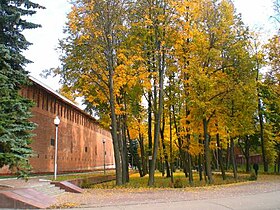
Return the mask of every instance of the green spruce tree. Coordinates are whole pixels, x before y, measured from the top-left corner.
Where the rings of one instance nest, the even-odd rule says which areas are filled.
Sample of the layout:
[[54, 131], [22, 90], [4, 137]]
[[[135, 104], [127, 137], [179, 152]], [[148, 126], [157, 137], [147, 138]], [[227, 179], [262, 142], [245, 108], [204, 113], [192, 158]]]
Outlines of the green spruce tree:
[[36, 13], [35, 9], [44, 8], [39, 5], [31, 2], [28, 0], [0, 0], [0, 168], [6, 165], [12, 170], [15, 170], [19, 176], [25, 176], [30, 169], [30, 165], [28, 159], [32, 154], [30, 146], [32, 136], [31, 131], [35, 128], [35, 124], [29, 121], [31, 114], [30, 109], [33, 103], [29, 100], [22, 97], [19, 93], [20, 88], [25, 85], [28, 85], [28, 72], [24, 69], [26, 64], [30, 62], [22, 55], [22, 51], [27, 49], [30, 44], [25, 38], [22, 32], [26, 29], [32, 29], [41, 26], [27, 21], [22, 18], [23, 16], [32, 15]]

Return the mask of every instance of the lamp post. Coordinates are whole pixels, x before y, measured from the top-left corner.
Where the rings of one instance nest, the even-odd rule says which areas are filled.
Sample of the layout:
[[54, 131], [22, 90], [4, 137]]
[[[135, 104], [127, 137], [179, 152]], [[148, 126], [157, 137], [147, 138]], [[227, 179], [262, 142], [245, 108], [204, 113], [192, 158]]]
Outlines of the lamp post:
[[103, 146], [104, 160], [104, 166], [103, 164], [104, 168], [104, 176], [106, 173], [106, 164], [105, 166], [106, 162], [106, 156], [105, 143], [106, 142], [104, 138], [102, 142], [103, 142]]
[[58, 125], [60, 124], [60, 120], [58, 116], [56, 116], [55, 120], [54, 118], [54, 123], [56, 127], [56, 131], [55, 144], [55, 154], [54, 169], [54, 178], [56, 181], [57, 175], [57, 153], [58, 137]]

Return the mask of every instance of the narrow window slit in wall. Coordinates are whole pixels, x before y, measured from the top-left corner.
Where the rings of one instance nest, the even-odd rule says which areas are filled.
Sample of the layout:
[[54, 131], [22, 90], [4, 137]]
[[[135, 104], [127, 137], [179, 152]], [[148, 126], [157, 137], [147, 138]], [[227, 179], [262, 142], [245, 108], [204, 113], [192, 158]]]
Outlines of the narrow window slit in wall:
[[55, 145], [55, 141], [52, 137], [51, 140], [51, 144], [50, 142], [51, 146], [53, 146]]

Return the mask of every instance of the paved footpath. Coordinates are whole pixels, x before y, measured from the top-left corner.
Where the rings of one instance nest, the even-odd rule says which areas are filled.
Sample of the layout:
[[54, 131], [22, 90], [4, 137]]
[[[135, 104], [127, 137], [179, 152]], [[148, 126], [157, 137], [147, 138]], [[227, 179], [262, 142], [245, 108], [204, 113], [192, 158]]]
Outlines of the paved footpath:
[[211, 199], [194, 200], [186, 201], [162, 202], [156, 202], [138, 204], [134, 204], [128, 205], [128, 204], [109, 206], [101, 206], [97, 207], [88, 205], [81, 208], [73, 208], [76, 209], [89, 209], [112, 210], [141, 210], [145, 209], [158, 210], [201, 210], [201, 209], [206, 210], [230, 210], [228, 209], [235, 210], [265, 210], [280, 209], [280, 204], [279, 200], [280, 196], [280, 191], [276, 192], [264, 193], [246, 196], [238, 196], [229, 198]]
[[[77, 209], [89, 209], [112, 210], [140, 210], [144, 209], [159, 210], [175, 210], [185, 209], [196, 210], [200, 209], [207, 210], [225, 210], [231, 209], [235, 210], [248, 209], [257, 210], [280, 209], [280, 176], [270, 176], [268, 181], [267, 177], [263, 176], [257, 181], [219, 186], [204, 187], [177, 189], [87, 189], [83, 194], [65, 193], [56, 197], [57, 200], [56, 205], [57, 208], [66, 208], [73, 207]], [[15, 187], [29, 187], [35, 184], [39, 181], [39, 177], [33, 178], [26, 182], [14, 179], [0, 180], [0, 185], [9, 185]]]
[[47, 181], [47, 179], [48, 177], [43, 176], [41, 177], [32, 177], [27, 180], [29, 181], [27, 181], [23, 179], [12, 178], [0, 179], [0, 191], [1, 189], [14, 188], [26, 188], [31, 187], [35, 185], [36, 185], [42, 181]]
[[280, 210], [280, 176], [278, 176], [274, 179], [269, 181], [259, 180], [255, 182], [251, 182], [228, 185], [220, 186], [194, 188], [174, 189], [136, 189], [132, 190], [122, 189], [106, 189], [108, 190], [94, 189], [87, 190], [82, 194], [71, 194], [67, 193], [58, 197], [57, 204], [61, 207], [75, 207], [78, 209], [90, 209], [113, 210], [140, 210], [144, 209], [159, 210], [174, 210], [187, 209], [196, 210], [200, 209], [219, 210], [234, 209], [232, 210], [250, 209], [255, 210], [278, 209]]

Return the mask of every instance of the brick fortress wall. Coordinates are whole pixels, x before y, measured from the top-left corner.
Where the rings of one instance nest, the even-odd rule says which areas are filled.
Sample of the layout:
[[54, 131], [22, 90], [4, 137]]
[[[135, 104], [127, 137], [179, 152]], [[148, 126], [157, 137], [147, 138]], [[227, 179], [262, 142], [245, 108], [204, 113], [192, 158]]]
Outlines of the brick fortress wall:
[[[33, 85], [22, 89], [20, 94], [34, 101], [35, 105], [32, 109], [33, 116], [30, 120], [38, 125], [34, 132], [33, 141], [31, 145], [34, 155], [30, 160], [34, 173], [45, 173], [54, 171], [55, 131], [54, 119], [57, 115], [60, 119], [60, 123], [58, 127], [58, 173], [61, 172], [88, 171], [96, 169], [102, 169], [104, 164], [104, 146], [105, 148], [105, 161], [106, 167], [114, 167], [114, 158], [112, 141], [110, 132], [100, 127], [94, 118], [84, 112], [63, 97], [33, 81]], [[6, 169], [3, 168], [0, 173], [5, 173]]]

